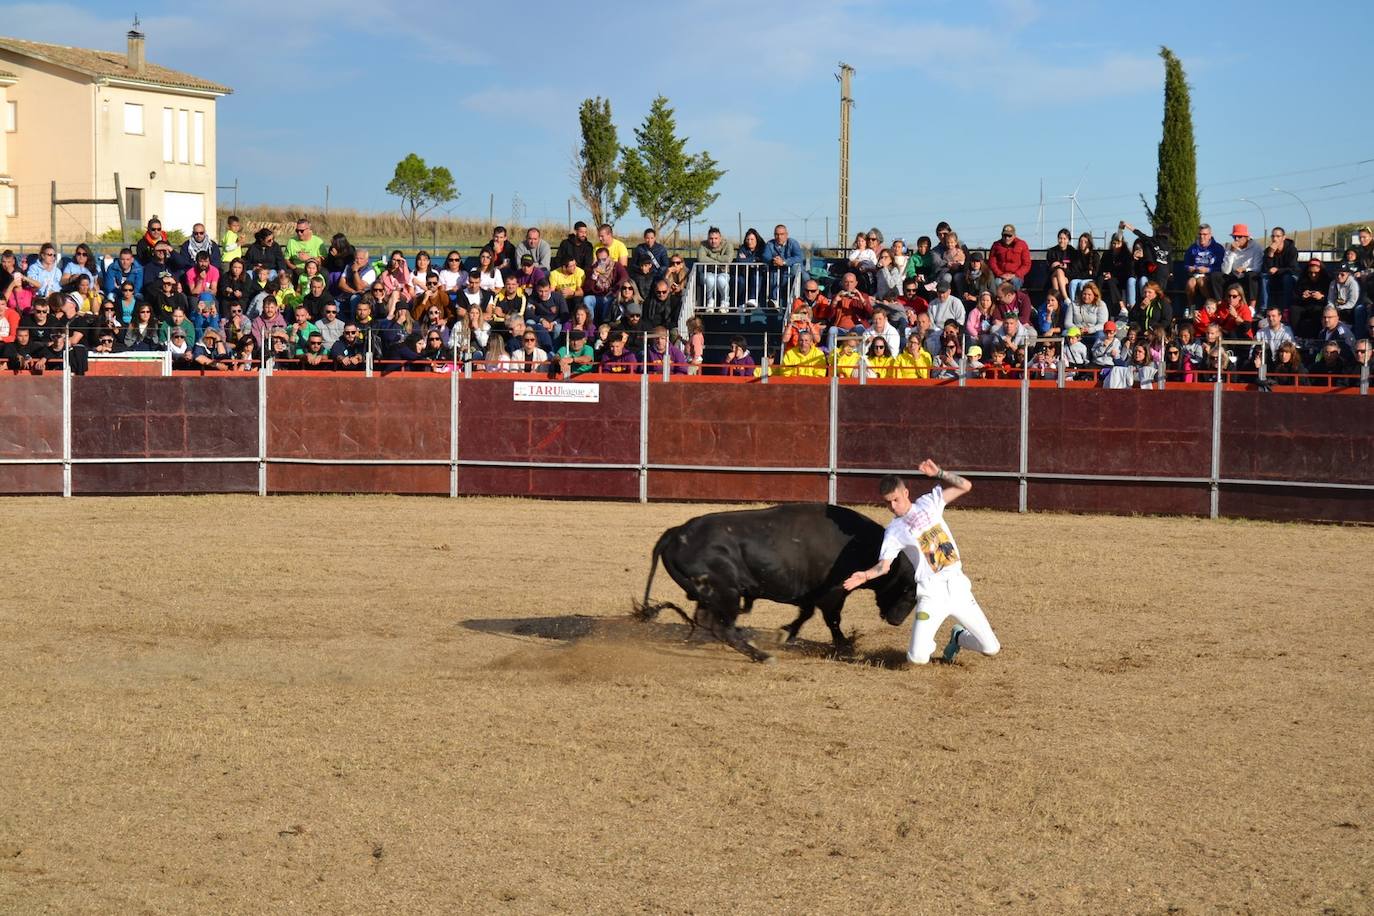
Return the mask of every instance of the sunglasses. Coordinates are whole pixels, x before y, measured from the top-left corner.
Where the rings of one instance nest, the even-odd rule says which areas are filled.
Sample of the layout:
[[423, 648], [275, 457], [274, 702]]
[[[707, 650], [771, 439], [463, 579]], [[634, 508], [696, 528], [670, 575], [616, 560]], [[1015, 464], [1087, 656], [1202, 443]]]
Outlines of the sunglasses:
[[625, 285], [619, 288], [622, 291], [632, 291], [636, 288], [631, 285]]
[[333, 315], [337, 314], [337, 309], [327, 309], [323, 311], [325, 315]]

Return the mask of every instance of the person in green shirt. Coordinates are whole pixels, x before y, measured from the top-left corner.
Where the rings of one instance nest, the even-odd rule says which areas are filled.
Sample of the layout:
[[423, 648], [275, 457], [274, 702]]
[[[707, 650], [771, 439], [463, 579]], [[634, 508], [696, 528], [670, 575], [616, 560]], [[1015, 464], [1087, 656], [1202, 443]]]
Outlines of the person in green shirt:
[[322, 336], [318, 326], [311, 321], [309, 311], [304, 305], [299, 305], [294, 310], [295, 321], [287, 328], [288, 338], [294, 353], [299, 355], [305, 351], [308, 340], [311, 334]]
[[242, 228], [240, 218], [236, 215], [230, 215], [226, 221], [226, 227], [221, 244], [221, 260], [226, 269], [234, 259], [243, 257], [243, 250], [241, 240]]
[[312, 258], [317, 260], [321, 258], [324, 250], [324, 239], [314, 236], [311, 227], [309, 220], [303, 218], [297, 221], [294, 237], [287, 242], [285, 252], [288, 265], [298, 271], [303, 269], [306, 261]]
[[558, 348], [556, 356], [561, 372], [575, 376], [594, 371], [596, 367], [594, 349], [587, 341], [585, 332], [580, 329], [574, 329], [569, 332], [566, 344]]

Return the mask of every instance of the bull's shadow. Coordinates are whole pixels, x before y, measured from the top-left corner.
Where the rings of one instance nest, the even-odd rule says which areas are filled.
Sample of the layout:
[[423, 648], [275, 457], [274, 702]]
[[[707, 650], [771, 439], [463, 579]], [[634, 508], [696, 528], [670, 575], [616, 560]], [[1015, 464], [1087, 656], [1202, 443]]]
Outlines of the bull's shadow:
[[[619, 617], [600, 617], [578, 614], [560, 616], [542, 616], [518, 618], [487, 618], [466, 620], [459, 623], [463, 628], [480, 633], [522, 639], [531, 637], [562, 642], [570, 645], [593, 640], [642, 641], [673, 647], [719, 643], [704, 627], [692, 628], [682, 622], [641, 621], [630, 615]], [[888, 669], [900, 668], [906, 665], [905, 652], [894, 648], [857, 649], [843, 654], [829, 641], [821, 642], [800, 637], [788, 644], [781, 629], [740, 627], [742, 633], [761, 648], [789, 656], [826, 659]]]

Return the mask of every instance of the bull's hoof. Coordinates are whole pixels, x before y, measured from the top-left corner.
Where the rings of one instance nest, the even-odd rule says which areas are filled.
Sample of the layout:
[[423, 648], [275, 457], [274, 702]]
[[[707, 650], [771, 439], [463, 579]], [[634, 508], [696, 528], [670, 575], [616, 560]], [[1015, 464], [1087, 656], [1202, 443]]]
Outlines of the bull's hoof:
[[771, 655], [765, 653], [761, 653], [755, 657], [755, 661], [761, 664], [770, 665], [777, 664], [777, 658]]
[[783, 644], [787, 646], [794, 646], [798, 638], [798, 633], [785, 626], [780, 629]]

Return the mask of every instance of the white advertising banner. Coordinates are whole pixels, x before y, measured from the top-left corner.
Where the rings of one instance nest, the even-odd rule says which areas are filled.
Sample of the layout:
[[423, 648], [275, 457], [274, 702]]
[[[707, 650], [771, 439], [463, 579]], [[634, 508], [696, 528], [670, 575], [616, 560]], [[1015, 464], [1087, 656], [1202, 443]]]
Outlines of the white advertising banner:
[[539, 382], [526, 382], [516, 381], [513, 387], [513, 400], [520, 401], [590, 403], [599, 403], [599, 383], [572, 383], [555, 381]]

